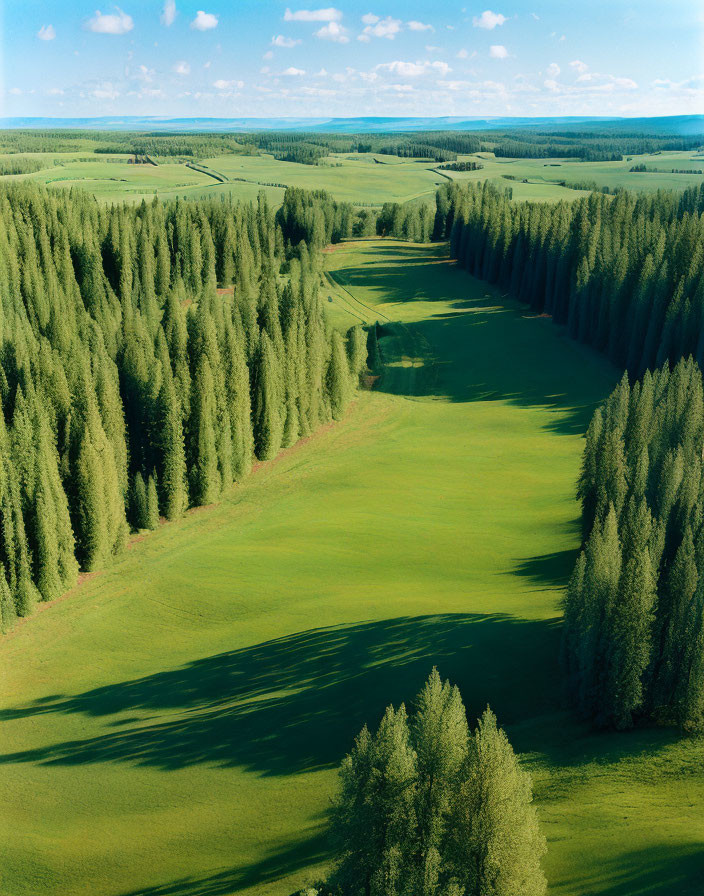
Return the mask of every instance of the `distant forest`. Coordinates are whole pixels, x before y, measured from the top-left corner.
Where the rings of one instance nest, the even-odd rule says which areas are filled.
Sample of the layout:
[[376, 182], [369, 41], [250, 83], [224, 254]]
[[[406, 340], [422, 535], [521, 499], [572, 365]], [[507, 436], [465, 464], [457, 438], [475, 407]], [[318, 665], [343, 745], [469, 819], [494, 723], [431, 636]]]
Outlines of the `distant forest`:
[[558, 131], [519, 128], [506, 131], [461, 132], [451, 131], [348, 135], [291, 131], [262, 131], [232, 134], [170, 133], [136, 133], [124, 132], [11, 130], [0, 132], [0, 153], [38, 152], [72, 152], [93, 147], [94, 152], [104, 154], [126, 153], [140, 155], [189, 158], [208, 158], [230, 153], [256, 154], [264, 151], [283, 161], [315, 165], [331, 153], [371, 153], [426, 159], [442, 163], [456, 161], [459, 154], [491, 152], [500, 157], [515, 158], [573, 158], [584, 161], [619, 161], [625, 156], [663, 151], [690, 150], [702, 145], [702, 137], [639, 133], [612, 130]]
[[31, 183], [7, 185], [0, 193], [0, 603], [2, 628], [10, 627], [16, 615], [27, 615], [37, 601], [53, 599], [76, 583], [78, 571], [103, 567], [123, 548], [129, 529], [155, 528], [161, 516], [174, 520], [190, 506], [208, 504], [248, 473], [254, 460], [266, 460], [331, 419], [339, 419], [353, 394], [367, 355], [365, 334], [356, 327], [344, 338], [327, 324], [319, 295], [319, 249], [333, 238], [336, 210], [323, 194], [288, 193], [284, 207], [274, 216], [262, 193], [256, 205], [207, 202], [105, 206], [81, 191], [52, 192]]

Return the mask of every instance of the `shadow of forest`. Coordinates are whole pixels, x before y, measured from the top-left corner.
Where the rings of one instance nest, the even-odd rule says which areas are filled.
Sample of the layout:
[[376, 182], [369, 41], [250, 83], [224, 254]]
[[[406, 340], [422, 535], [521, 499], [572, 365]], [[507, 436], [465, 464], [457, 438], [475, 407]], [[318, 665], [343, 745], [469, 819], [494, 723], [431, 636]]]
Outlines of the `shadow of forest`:
[[[334, 271], [335, 277], [351, 289], [363, 289], [385, 305], [425, 302], [442, 304], [442, 311], [408, 324], [394, 323], [380, 327], [380, 347], [385, 364], [395, 367], [392, 376], [382, 376], [376, 389], [409, 396], [441, 397], [454, 402], [503, 401], [523, 407], [543, 407], [553, 412], [546, 429], [563, 434], [584, 434], [594, 410], [617, 381], [620, 373], [597, 353], [568, 339], [564, 329], [533, 313], [510, 298], [500, 297], [496, 289], [466, 273], [448, 259], [443, 246], [410, 245], [374, 248], [374, 257], [392, 257], [396, 263], [364, 262]], [[403, 355], [419, 358], [419, 345], [422, 352], [422, 369], [398, 367]], [[601, 369], [596, 383], [581, 368], [587, 363], [592, 373], [597, 364]], [[546, 339], [545, 327], [553, 329]]]
[[365, 722], [375, 724], [390, 701], [398, 703], [419, 691], [433, 665], [462, 688], [470, 718], [480, 715], [488, 700], [506, 726], [549, 711], [557, 699], [555, 674], [559, 637], [558, 621], [525, 621], [501, 614], [450, 614], [435, 616], [408, 617], [300, 632], [249, 647], [202, 658], [163, 672], [94, 689], [72, 696], [57, 695], [0, 712], [0, 721], [54, 713], [77, 714], [104, 720], [99, 735], [1, 755], [0, 764], [30, 762], [67, 765], [104, 762], [125, 762], [176, 770], [198, 763], [244, 767], [264, 775], [288, 774], [336, 766]]

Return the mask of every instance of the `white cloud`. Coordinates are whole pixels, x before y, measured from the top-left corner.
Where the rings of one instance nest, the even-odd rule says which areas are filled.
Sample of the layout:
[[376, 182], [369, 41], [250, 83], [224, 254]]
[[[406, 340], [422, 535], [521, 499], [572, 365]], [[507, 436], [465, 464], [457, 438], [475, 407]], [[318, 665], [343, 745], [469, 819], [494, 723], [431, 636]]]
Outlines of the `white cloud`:
[[186, 61], [178, 61], [173, 67], [173, 71], [177, 74], [182, 76], [186, 76], [190, 74], [191, 70], [190, 64]]
[[319, 22], [340, 22], [343, 16], [341, 11], [335, 8], [323, 8], [315, 10], [298, 10], [294, 12], [287, 8], [284, 15], [284, 21]]
[[507, 20], [505, 16], [499, 13], [495, 13], [490, 10], [485, 10], [480, 17], [473, 17], [473, 26], [488, 30], [493, 30], [495, 27], [503, 25]]
[[46, 41], [50, 41], [55, 39], [56, 33], [53, 25], [50, 24], [41, 26], [36, 36], [41, 40]]
[[146, 82], [151, 82], [155, 74], [155, 69], [150, 69], [146, 66], [142, 64], [138, 69], [134, 76], [138, 80]]
[[410, 62], [397, 60], [392, 62], [379, 64], [375, 67], [377, 71], [386, 71], [404, 77], [415, 77], [435, 71], [444, 77], [451, 70], [449, 66], [446, 62], [438, 61], [428, 61]]
[[457, 52], [456, 56], [457, 58], [464, 59], [468, 58], [469, 54], [468, 50], [466, 48], [462, 48]]
[[271, 60], [274, 56], [274, 55], [273, 51], [269, 50], [264, 53], [262, 58], [266, 60]]
[[292, 76], [294, 77], [303, 76], [306, 74], [305, 70], [293, 67], [289, 67], [281, 73], [286, 76]]
[[282, 35], [278, 35], [273, 37], [271, 42], [274, 46], [286, 48], [291, 48], [301, 43], [301, 40], [295, 39]]
[[561, 70], [559, 65], [553, 62], [548, 65], [546, 70], [546, 74], [551, 78], [555, 78], [559, 75]]
[[133, 29], [134, 25], [132, 18], [116, 6], [116, 13], [103, 15], [100, 11], [96, 11], [94, 16], [86, 21], [84, 27], [92, 32], [105, 34], [120, 35], [127, 33]]
[[574, 60], [569, 63], [571, 67], [577, 71], [577, 72], [582, 73], [586, 72], [588, 68], [587, 64], [586, 64], [580, 60]]
[[102, 99], [113, 100], [120, 96], [119, 92], [113, 84], [109, 82], [104, 82], [98, 85], [92, 92], [92, 96], [97, 99]]
[[332, 97], [337, 95], [337, 91], [327, 88], [322, 88], [305, 86], [299, 89], [301, 93], [307, 96], [324, 97]]
[[462, 80], [458, 80], [452, 81], [439, 81], [438, 84], [444, 88], [454, 92], [468, 89], [471, 85], [471, 82]]
[[169, 27], [173, 24], [176, 16], [176, 9], [175, 0], [165, 0], [160, 19], [161, 22], [164, 26]]
[[558, 85], [556, 81], [552, 79], [546, 79], [544, 82], [544, 86], [551, 91], [558, 91]]
[[199, 10], [195, 18], [191, 23], [190, 27], [195, 30], [204, 31], [216, 28], [218, 24], [218, 18], [216, 15]]
[[213, 83], [213, 87], [220, 91], [229, 90], [235, 88], [240, 89], [244, 86], [244, 82], [240, 80], [230, 80], [218, 79]]
[[368, 13], [362, 16], [362, 20], [363, 24], [368, 25], [373, 25], [380, 21], [380, 17], [372, 13]]
[[314, 36], [320, 39], [333, 41], [339, 43], [349, 43], [349, 38], [347, 34], [347, 30], [336, 21], [331, 21], [313, 33]]
[[489, 53], [490, 57], [496, 59], [502, 59], [507, 58], [509, 54], [505, 46], [501, 45], [491, 45]]
[[375, 37], [393, 40], [400, 31], [402, 27], [401, 20], [392, 18], [391, 16], [381, 19], [371, 14], [368, 14], [362, 18], [368, 22], [360, 37]]
[[22, 94], [22, 90], [21, 89], [17, 87], [12, 87], [14, 88], [10, 88], [8, 92], [12, 95], [18, 96]]
[[47, 95], [54, 96], [64, 95], [64, 90], [60, 88], [56, 87], [52, 87], [47, 90]]
[[408, 28], [412, 31], [420, 32], [425, 31], [434, 31], [434, 27], [430, 24], [426, 24], [416, 20], [412, 20], [407, 23]]

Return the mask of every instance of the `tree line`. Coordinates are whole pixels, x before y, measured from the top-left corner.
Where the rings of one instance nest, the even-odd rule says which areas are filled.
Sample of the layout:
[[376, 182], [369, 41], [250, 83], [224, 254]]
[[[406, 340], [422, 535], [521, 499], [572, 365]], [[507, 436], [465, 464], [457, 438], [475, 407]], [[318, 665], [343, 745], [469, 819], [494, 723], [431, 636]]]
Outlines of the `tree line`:
[[[366, 359], [365, 334], [354, 329], [346, 340], [326, 323], [318, 288], [320, 278], [318, 250], [291, 233], [284, 217], [275, 217], [262, 193], [256, 205], [216, 201], [105, 207], [81, 191], [55, 192], [24, 182], [0, 190], [0, 603], [4, 628], [39, 601], [53, 599], [75, 584], [78, 571], [103, 567], [122, 549], [130, 529], [153, 528], [161, 517], [176, 519], [190, 506], [208, 504], [249, 472], [254, 459], [268, 459], [344, 411]], [[218, 296], [218, 284], [232, 294]]]
[[600, 193], [572, 202], [515, 204], [489, 183], [478, 184], [445, 184], [438, 190], [433, 238], [450, 237], [450, 252], [469, 273], [499, 285], [538, 312], [550, 314], [556, 322], [567, 325], [571, 336], [600, 350], [636, 378], [646, 371], [691, 355], [704, 364], [704, 185], [679, 193], [660, 192], [649, 195], [621, 191], [612, 199]]
[[506, 736], [489, 707], [471, 732], [459, 690], [442, 681], [435, 668], [415, 701], [415, 712], [409, 717], [403, 704], [397, 709], [389, 705], [375, 733], [364, 727], [340, 768], [340, 791], [332, 809], [336, 862], [330, 878], [312, 891], [322, 896], [528, 896], [543, 896], [547, 886], [540, 864], [546, 846], [532, 801], [531, 776], [521, 768]]
[[704, 731], [704, 478], [702, 474], [704, 435], [704, 394], [701, 369], [691, 358], [646, 374], [631, 387], [626, 374], [602, 408], [596, 410], [587, 433], [578, 492], [582, 502], [582, 522], [586, 540], [575, 567], [566, 596], [563, 650], [569, 692], [582, 713], [598, 725], [626, 728], [642, 719], [679, 725], [683, 730]]
[[576, 158], [582, 161], [621, 161], [624, 155], [639, 155], [667, 151], [683, 151], [698, 148], [703, 140], [701, 135], [687, 136], [639, 133], [609, 129], [600, 130], [596, 128], [591, 130], [569, 131], [526, 129], [489, 133], [484, 136], [482, 148], [494, 152], [497, 157], [520, 158], [554, 158], [565, 157]]

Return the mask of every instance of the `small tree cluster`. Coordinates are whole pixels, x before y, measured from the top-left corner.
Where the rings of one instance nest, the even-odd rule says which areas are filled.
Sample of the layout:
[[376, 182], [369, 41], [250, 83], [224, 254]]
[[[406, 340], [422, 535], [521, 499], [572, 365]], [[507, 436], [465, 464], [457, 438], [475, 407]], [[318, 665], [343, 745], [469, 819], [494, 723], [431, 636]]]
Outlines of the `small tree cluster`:
[[331, 892], [352, 896], [541, 896], [547, 887], [539, 862], [546, 848], [533, 805], [530, 775], [522, 770], [504, 732], [498, 728], [495, 716], [488, 708], [471, 734], [459, 690], [442, 681], [435, 669], [417, 698], [415, 711], [409, 720], [404, 706], [388, 708], [375, 734], [364, 727], [340, 769], [340, 793], [335, 805], [334, 828], [337, 845], [337, 865], [328, 885]]

